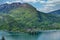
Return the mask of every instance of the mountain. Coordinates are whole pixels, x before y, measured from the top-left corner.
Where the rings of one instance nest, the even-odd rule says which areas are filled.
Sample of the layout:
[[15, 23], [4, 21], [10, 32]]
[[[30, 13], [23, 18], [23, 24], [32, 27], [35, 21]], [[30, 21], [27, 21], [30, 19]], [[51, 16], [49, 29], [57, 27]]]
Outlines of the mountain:
[[7, 3], [5, 4], [0, 5], [0, 12], [5, 12], [3, 13], [8, 12], [11, 10], [20, 6], [22, 4], [18, 3], [14, 3], [10, 4]]
[[60, 10], [58, 10], [50, 12], [52, 15], [59, 16], [60, 18]]
[[27, 3], [17, 3], [7, 4], [8, 3], [0, 5], [0, 30], [14, 31], [19, 31], [20, 33], [20, 31], [24, 32], [28, 32], [32, 31], [30, 32], [35, 31], [44, 30], [55, 29], [59, 29], [60, 27], [60, 17], [57, 17], [51, 14], [49, 14], [37, 11], [36, 8], [35, 8], [31, 5]]
[[[7, 13], [11, 10], [14, 9], [18, 8], [19, 7], [30, 7], [31, 9], [31, 5], [30, 5], [26, 3], [18, 3], [20, 2], [16, 3], [8, 4], [8, 3], [0, 5], [0, 12]], [[32, 7], [33, 9], [33, 6]]]

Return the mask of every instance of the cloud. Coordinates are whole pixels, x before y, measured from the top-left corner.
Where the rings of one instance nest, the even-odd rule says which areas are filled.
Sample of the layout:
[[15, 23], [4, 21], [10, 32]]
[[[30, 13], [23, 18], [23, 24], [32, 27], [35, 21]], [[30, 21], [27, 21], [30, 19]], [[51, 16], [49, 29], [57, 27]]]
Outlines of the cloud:
[[24, 2], [37, 2], [37, 0], [21, 0]]
[[14, 2], [15, 4], [15, 2], [19, 2], [22, 3], [22, 1], [20, 0], [12, 0], [14, 1], [8, 0], [10, 1], [3, 2], [6, 3], [10, 4]]
[[13, 2], [6, 1], [6, 3], [11, 4]]
[[40, 1], [40, 5], [41, 4], [44, 6], [41, 8], [37, 8], [37, 10], [45, 12], [49, 12], [60, 9], [60, 0], [49, 0], [47, 1], [43, 2], [45, 1]]

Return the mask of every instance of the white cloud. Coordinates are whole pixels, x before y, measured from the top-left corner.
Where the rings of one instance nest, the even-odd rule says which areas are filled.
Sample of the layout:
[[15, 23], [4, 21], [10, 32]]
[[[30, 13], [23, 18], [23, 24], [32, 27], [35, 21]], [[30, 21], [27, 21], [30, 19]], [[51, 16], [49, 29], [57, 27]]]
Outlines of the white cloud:
[[45, 2], [40, 2], [43, 6], [43, 8], [39, 8], [37, 9], [44, 12], [48, 12], [60, 9], [60, 5], [59, 7], [60, 3], [60, 0], [49, 0]]
[[37, 0], [21, 0], [24, 2], [37, 2]]
[[6, 1], [5, 3], [10, 4], [13, 2]]
[[22, 4], [22, 1], [20, 0], [16, 0], [14, 1], [7, 1], [4, 3], [10, 4], [14, 2], [14, 3], [17, 2], [21, 2]]

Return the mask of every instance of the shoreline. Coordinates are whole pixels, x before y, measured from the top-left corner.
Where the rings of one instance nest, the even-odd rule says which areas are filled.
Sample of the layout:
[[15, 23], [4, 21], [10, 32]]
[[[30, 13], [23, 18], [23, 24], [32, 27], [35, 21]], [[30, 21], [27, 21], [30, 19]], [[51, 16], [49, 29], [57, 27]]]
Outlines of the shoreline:
[[[51, 32], [60, 31], [60, 30], [42, 30], [38, 31], [32, 31], [35, 32]], [[15, 31], [6, 31], [4, 32], [18, 32], [25, 33], [27, 32]], [[3, 30], [0, 30], [1, 31], [5, 31]]]
[[[10, 33], [23, 33], [21, 34], [25, 33], [31, 35], [38, 35], [42, 33], [46, 33], [53, 32], [60, 32], [60, 30], [41, 30], [38, 32], [23, 32], [11, 31], [6, 31], [0, 30], [1, 31]], [[16, 34], [14, 34], [14, 35], [15, 35]]]
[[[60, 30], [42, 30], [38, 31], [32, 31], [35, 32], [53, 32], [60, 31]], [[27, 32], [22, 32], [18, 31], [20, 32], [16, 31], [8, 31], [0, 30], [0, 31], [9, 32], [13, 32], [24, 33], [29, 33]]]

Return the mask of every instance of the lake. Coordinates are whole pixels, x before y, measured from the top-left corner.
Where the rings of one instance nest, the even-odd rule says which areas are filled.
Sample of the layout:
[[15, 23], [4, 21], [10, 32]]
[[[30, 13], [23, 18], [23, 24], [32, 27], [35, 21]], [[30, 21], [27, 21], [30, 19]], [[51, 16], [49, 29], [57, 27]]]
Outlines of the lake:
[[60, 40], [60, 31], [56, 30], [57, 31], [49, 31], [41, 32], [40, 34], [36, 35], [32, 35], [25, 33], [12, 32], [8, 32], [0, 31], [0, 39], [1, 39], [3, 35], [5, 38], [5, 40]]

